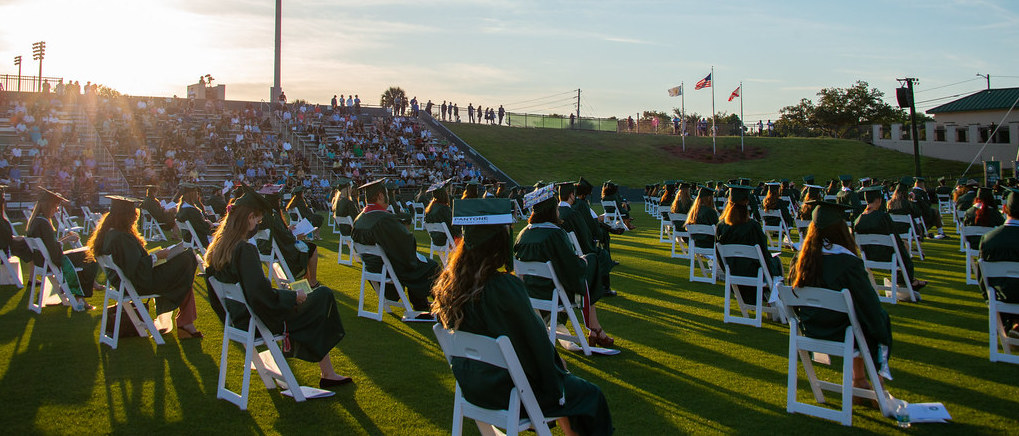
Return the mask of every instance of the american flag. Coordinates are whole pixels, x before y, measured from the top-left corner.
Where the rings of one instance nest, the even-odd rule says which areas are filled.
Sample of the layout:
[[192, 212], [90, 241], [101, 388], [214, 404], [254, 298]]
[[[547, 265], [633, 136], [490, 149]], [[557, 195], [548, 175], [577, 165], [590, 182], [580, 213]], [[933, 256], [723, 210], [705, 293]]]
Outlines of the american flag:
[[735, 98], [739, 97], [740, 95], [740, 88], [742, 87], [737, 87], [731, 94], [728, 99], [729, 103], [730, 102]]
[[711, 83], [712, 78], [710, 72], [705, 78], [697, 82], [695, 86], [695, 90], [699, 90], [703, 88], [710, 87], [712, 86]]

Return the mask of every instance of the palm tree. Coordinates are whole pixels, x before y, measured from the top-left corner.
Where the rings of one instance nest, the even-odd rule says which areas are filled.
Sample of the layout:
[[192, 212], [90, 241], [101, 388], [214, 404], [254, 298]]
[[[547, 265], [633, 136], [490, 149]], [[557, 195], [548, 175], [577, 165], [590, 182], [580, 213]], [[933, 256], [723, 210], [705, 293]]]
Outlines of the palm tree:
[[406, 101], [406, 95], [404, 91], [401, 87], [395, 86], [390, 86], [381, 96], [380, 105], [383, 107], [392, 107], [397, 97], [402, 101]]

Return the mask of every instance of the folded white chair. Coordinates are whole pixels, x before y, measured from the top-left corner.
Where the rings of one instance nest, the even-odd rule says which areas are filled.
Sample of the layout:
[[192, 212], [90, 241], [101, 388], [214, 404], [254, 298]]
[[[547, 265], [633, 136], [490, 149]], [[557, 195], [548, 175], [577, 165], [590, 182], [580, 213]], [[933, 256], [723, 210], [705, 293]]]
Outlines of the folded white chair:
[[[122, 315], [126, 314], [140, 337], [151, 336], [157, 345], [161, 345], [165, 343], [161, 333], [143, 302], [147, 299], [154, 302], [158, 295], [140, 295], [132, 283], [124, 274], [120, 267], [115, 264], [109, 255], [97, 256], [96, 262], [105, 270], [107, 276], [101, 325], [99, 336], [99, 343], [108, 345], [113, 349], [117, 349], [120, 333]], [[109, 319], [109, 311], [105, 310], [111, 303], [115, 305], [115, 314], [113, 320]], [[119, 278], [119, 285], [114, 287], [109, 279], [114, 275]], [[113, 322], [112, 335], [107, 334], [109, 322]]]
[[455, 357], [473, 360], [506, 369], [514, 386], [507, 394], [509, 398], [507, 410], [486, 409], [475, 405], [463, 398], [461, 387], [457, 381], [455, 385], [452, 431], [452, 436], [461, 436], [464, 418], [474, 419], [482, 436], [501, 434], [495, 427], [503, 429], [506, 435], [516, 435], [525, 430], [533, 429], [538, 436], [552, 436], [548, 424], [559, 417], [546, 417], [542, 412], [509, 338], [505, 336], [493, 338], [461, 331], [448, 331], [437, 322], [433, 327], [433, 331], [448, 363]]
[[[423, 321], [415, 319], [417, 316], [428, 312], [414, 310], [402, 284], [396, 274], [392, 264], [382, 249], [377, 245], [367, 245], [354, 242], [354, 251], [362, 260], [362, 267], [360, 283], [360, 293], [358, 305], [358, 316], [381, 321], [384, 313], [393, 313], [392, 308], [403, 309], [402, 321], [406, 322]], [[380, 272], [371, 272], [367, 270], [367, 265], [364, 261], [364, 255], [373, 255], [379, 257], [383, 263]], [[377, 304], [375, 310], [371, 311], [365, 309], [367, 286], [369, 284], [375, 289], [377, 296]], [[386, 284], [392, 284], [398, 295], [399, 301], [389, 300], [385, 294]]]
[[[355, 256], [353, 246], [353, 242], [350, 236], [345, 236], [337, 229], [342, 225], [347, 225], [353, 228], [353, 218], [349, 216], [335, 217], [335, 223], [336, 228], [333, 232], [338, 234], [338, 239], [337, 260], [338, 264], [351, 265], [353, 264]], [[344, 259], [344, 247], [347, 247], [347, 255]]]
[[[768, 313], [775, 321], [786, 322], [785, 315], [780, 307], [781, 303], [776, 300], [774, 305], [764, 300], [764, 289], [768, 288], [774, 294], [776, 285], [781, 283], [782, 277], [774, 278], [770, 273], [763, 253], [758, 245], [724, 244], [716, 243], [717, 260], [722, 266], [725, 273], [723, 321], [727, 323], [734, 323], [761, 327], [763, 314]], [[758, 269], [756, 276], [744, 276], [736, 275], [728, 265], [728, 258], [736, 258], [749, 259], [758, 262]], [[745, 304], [738, 286], [753, 286], [756, 292], [753, 305]], [[731, 302], [735, 298], [742, 316], [735, 316], [731, 314]], [[748, 313], [753, 310], [753, 317]]]
[[[767, 237], [768, 243], [768, 249], [771, 251], [781, 252], [782, 248], [786, 241], [791, 241], [790, 232], [783, 219], [781, 210], [762, 210], [760, 212], [762, 220], [762, 229]], [[778, 225], [767, 225], [768, 218], [776, 218]]]
[[413, 225], [414, 230], [424, 230], [425, 205], [422, 203], [412, 202], [411, 206], [414, 212]]
[[[789, 322], [789, 342], [787, 380], [787, 412], [804, 414], [835, 421], [847, 426], [852, 426], [853, 397], [871, 398], [877, 401], [884, 416], [892, 416], [894, 399], [884, 390], [856, 315], [851, 296], [848, 290], [836, 291], [822, 288], [808, 287], [794, 289], [780, 284], [777, 289]], [[845, 314], [850, 320], [842, 341], [831, 341], [807, 337], [800, 331], [796, 308], [820, 308]], [[818, 379], [809, 353], [820, 353], [843, 357], [841, 384]], [[841, 394], [841, 410], [797, 401], [798, 366], [803, 365], [811, 390], [818, 404], [825, 404], [824, 390]], [[866, 375], [874, 389], [853, 388], [853, 358], [857, 356], [861, 357], [865, 365]]]
[[[550, 341], [555, 345], [558, 339], [571, 342], [580, 346], [584, 354], [590, 356], [592, 352], [583, 330], [582, 317], [578, 317], [576, 313], [577, 302], [571, 301], [556, 274], [552, 265], [551, 261], [541, 262], [526, 262], [514, 259], [514, 274], [521, 278], [528, 276], [544, 278], [552, 281], [555, 289], [550, 300], [530, 298], [531, 304], [535, 310], [549, 312], [548, 330]], [[558, 329], [558, 313], [565, 313], [573, 333], [565, 332]]]
[[987, 293], [989, 313], [989, 339], [990, 361], [995, 362], [1004, 362], [1019, 364], [1019, 339], [1012, 338], [1007, 335], [1007, 327], [1002, 323], [1000, 315], [1005, 314], [1019, 316], [1019, 303], [1005, 303], [997, 300], [994, 288], [990, 286], [989, 281], [993, 278], [1009, 278], [1019, 280], [1019, 262], [988, 262], [981, 259], [979, 263], [980, 274]]
[[14, 285], [19, 289], [24, 288], [24, 284], [21, 259], [17, 256], [8, 256], [6, 252], [0, 250], [0, 285]]
[[[900, 251], [894, 235], [872, 234], [858, 234], [854, 234], [855, 242], [860, 248], [860, 254], [872, 285], [877, 293], [880, 301], [893, 304], [900, 300], [918, 301], [907, 272], [903, 255]], [[886, 261], [869, 260], [864, 250], [866, 246], [882, 247], [891, 251], [892, 257]], [[877, 282], [873, 274], [874, 270], [886, 271], [891, 277], [881, 283]], [[903, 279], [904, 285], [899, 285], [899, 278]]]

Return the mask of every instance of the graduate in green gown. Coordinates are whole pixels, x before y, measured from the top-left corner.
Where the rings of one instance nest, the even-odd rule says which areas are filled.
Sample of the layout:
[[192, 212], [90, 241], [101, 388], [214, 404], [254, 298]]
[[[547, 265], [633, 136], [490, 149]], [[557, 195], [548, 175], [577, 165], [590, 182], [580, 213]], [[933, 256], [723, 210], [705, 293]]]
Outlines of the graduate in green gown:
[[175, 228], [174, 213], [165, 209], [156, 197], [157, 186], [151, 185], [146, 185], [146, 194], [141, 204], [141, 209], [149, 213], [157, 222], [164, 231]]
[[[565, 182], [556, 185], [559, 201], [559, 217], [561, 222], [560, 226], [567, 232], [572, 232], [578, 241], [582, 253], [594, 262], [594, 271], [593, 275], [594, 281], [590, 282], [590, 289], [592, 294], [602, 293], [607, 296], [615, 296], [616, 292], [611, 289], [610, 282], [610, 272], [615, 265], [608, 251], [598, 246], [594, 239], [593, 233], [584, 216], [577, 212], [573, 207], [576, 200], [575, 190], [577, 185], [573, 182]], [[601, 296], [597, 294], [596, 299]]]
[[[594, 244], [604, 250], [611, 260], [611, 234], [619, 235], [625, 232], [623, 228], [614, 228], [605, 223], [599, 217], [593, 210], [590, 204], [589, 200], [593, 190], [593, 185], [581, 177], [575, 185], [575, 199], [572, 206], [577, 215], [585, 224], [589, 230], [594, 240]], [[624, 218], [624, 225], [628, 220], [628, 218]]]
[[[258, 228], [258, 223], [266, 213], [275, 207], [250, 188], [243, 186], [244, 194], [232, 203], [205, 256], [206, 274], [224, 283], [239, 283], [250, 310], [275, 334], [287, 334], [290, 340], [290, 349], [283, 348], [289, 355], [308, 362], [318, 362], [320, 372], [319, 387], [326, 388], [350, 383], [352, 379], [337, 374], [328, 355], [346, 334], [332, 289], [322, 286], [313, 287], [310, 293], [301, 290], [275, 289], [262, 271], [262, 263], [258, 255], [258, 248], [247, 242]], [[213, 309], [221, 318], [235, 326], [247, 326], [249, 313], [236, 301], [226, 301], [231, 320], [226, 320], [222, 304], [210, 291], [209, 299]]]
[[[98, 256], [109, 255], [140, 295], [156, 295], [156, 313], [161, 314], [180, 309], [175, 318], [178, 329], [178, 337], [183, 339], [204, 337], [194, 326], [197, 315], [193, 287], [198, 262], [195, 255], [189, 248], [169, 258], [170, 250], [162, 249], [150, 254], [145, 248], [146, 242], [137, 231], [137, 222], [140, 214], [136, 206], [141, 200], [119, 196], [107, 196], [111, 201], [110, 212], [104, 214], [88, 242], [88, 257], [93, 260]], [[118, 285], [119, 277], [111, 277], [112, 285]]]
[[[794, 227], [794, 220], [790, 212], [790, 202], [781, 198], [783, 192], [781, 183], [770, 182], [765, 184], [767, 188], [765, 198], [762, 203], [761, 207], [763, 211], [779, 211], [781, 214], [781, 221], [790, 229]], [[779, 220], [774, 217], [764, 217], [764, 224], [771, 226], [775, 226], [779, 225]]]
[[946, 237], [944, 233], [942, 220], [936, 197], [932, 200], [925, 184], [925, 178], [921, 177], [914, 177], [914, 185], [911, 191], [911, 199], [928, 229], [922, 229], [922, 233], [926, 234], [929, 227], [934, 227], [938, 230], [934, 237], [936, 239], [942, 239]]
[[[678, 191], [671, 205], [670, 210], [671, 213], [680, 214], [687, 214], [693, 206], [694, 200], [691, 194], [691, 190], [693, 187], [690, 183], [682, 182], [679, 185]], [[682, 223], [674, 223], [674, 225], [682, 225]]]
[[[910, 251], [901, 239], [889, 214], [883, 210], [884, 196], [882, 186], [871, 186], [860, 191], [867, 203], [865, 210], [859, 215], [854, 223], [854, 232], [860, 234], [893, 235], [898, 248], [899, 253], [902, 257], [906, 268], [906, 274], [915, 293], [928, 284], [926, 281], [918, 280], [915, 276], [915, 270]], [[886, 262], [891, 259], [893, 249], [889, 247], [873, 246], [867, 246], [862, 249], [868, 260]], [[900, 282], [904, 284], [906, 278], [900, 277]]]
[[[967, 210], [963, 219], [963, 225], [968, 226], [997, 227], [1003, 224], [1005, 220], [1004, 216], [999, 212], [995, 196], [991, 188], [985, 187], [979, 187], [973, 205]], [[968, 236], [967, 240], [972, 248], [977, 248], [980, 242], [981, 236]]]
[[[568, 208], [558, 207], [553, 184], [534, 191], [526, 196], [525, 205], [531, 209], [528, 225], [518, 233], [514, 246], [516, 259], [527, 262], [544, 262], [551, 261], [555, 273], [571, 301], [578, 295], [583, 298], [585, 319], [590, 330], [589, 341], [592, 345], [611, 346], [615, 341], [603, 332], [593, 304], [604, 295], [597, 286], [601, 283], [599, 274], [600, 262], [595, 254], [591, 253], [578, 256], [564, 228], [557, 224], [561, 222], [559, 214]], [[551, 280], [528, 276], [523, 279], [527, 286], [529, 294], [534, 298], [550, 300], [555, 288]]]
[[[391, 262], [398, 278], [407, 291], [407, 295], [413, 310], [426, 312], [417, 317], [422, 320], [430, 318], [428, 298], [434, 281], [441, 269], [438, 263], [433, 259], [425, 259], [417, 254], [416, 238], [399, 220], [394, 214], [387, 211], [389, 201], [383, 180], [379, 179], [361, 186], [368, 203], [355, 220], [351, 236], [354, 242], [367, 245], [378, 245]], [[365, 254], [362, 259], [368, 271], [381, 272], [382, 260], [376, 256]], [[398, 294], [389, 285], [386, 290], [387, 299], [398, 300]]]
[[[1003, 208], [1008, 218], [1001, 226], [983, 235], [980, 244], [980, 258], [985, 261], [994, 262], [1000, 261], [1019, 262], [1019, 190], [1011, 188], [1005, 188], [1006, 190]], [[1012, 304], [1019, 303], [1019, 278], [996, 278], [990, 280], [990, 284], [993, 288], [997, 301]], [[1011, 338], [1019, 339], [1019, 316], [1003, 314], [1002, 318], [1004, 327], [1009, 330], [1007, 334]], [[980, 285], [985, 297], [988, 290], [984, 288], [984, 282], [980, 279]]]
[[[707, 187], [702, 187], [698, 190], [698, 194], [694, 204], [687, 215], [687, 219], [683, 226], [694, 224], [701, 225], [718, 225], [719, 215], [714, 205], [714, 190]], [[710, 248], [714, 247], [715, 239], [714, 235], [693, 235], [692, 239], [694, 246], [698, 248]]]
[[[426, 192], [429, 193], [432, 198], [425, 210], [424, 222], [429, 223], [445, 223], [451, 235], [454, 239], [459, 239], [461, 235], [461, 226], [454, 226], [452, 223], [452, 210], [450, 206], [450, 199], [446, 187], [453, 179], [448, 179], [431, 185]], [[431, 232], [429, 235], [434, 245], [438, 246], [442, 246], [447, 243], [447, 238], [445, 233], [439, 232]]]
[[[781, 277], [783, 273], [781, 261], [778, 257], [773, 257], [768, 249], [768, 241], [759, 222], [751, 218], [749, 204], [752, 187], [741, 185], [729, 185], [729, 198], [725, 209], [719, 218], [719, 222], [716, 228], [716, 240], [718, 244], [755, 245], [759, 247], [766, 263], [766, 267], [773, 278]], [[757, 260], [742, 258], [728, 258], [724, 260], [732, 273], [741, 276], [756, 276], [760, 264]], [[754, 303], [757, 290], [752, 286], [738, 285], [741, 297], [745, 303]], [[764, 300], [769, 300], [771, 289], [765, 287], [764, 292]]]
[[215, 213], [221, 217], [226, 213], [226, 209], [227, 203], [224, 197], [225, 190], [218, 185], [208, 185], [207, 188], [211, 190], [211, 194], [207, 199], [206, 203]]
[[[324, 221], [324, 217], [318, 214], [314, 213], [307, 203], [303, 195], [304, 190], [303, 186], [299, 185], [291, 191], [292, 197], [284, 209], [288, 211], [295, 209], [300, 213], [301, 217], [308, 220], [316, 229], [313, 233], [313, 238], [318, 239], [319, 231]], [[294, 224], [298, 223], [290, 223]]]
[[[445, 328], [496, 338], [502, 336], [509, 338], [542, 412], [547, 416], [564, 416], [557, 421], [567, 435], [609, 435], [614, 431], [610, 411], [604, 395], [597, 386], [569, 372], [549, 339], [545, 324], [536, 314], [528, 297], [528, 290], [520, 279], [504, 270], [511, 269], [512, 257], [509, 221], [492, 218], [478, 221], [491, 224], [465, 226], [464, 238], [451, 255], [449, 264], [435, 285], [432, 310]], [[466, 400], [477, 406], [492, 409], [507, 409], [512, 382], [506, 370], [465, 358], [453, 358], [452, 370]], [[512, 216], [512, 207], [507, 201], [491, 200], [457, 200], [454, 205], [456, 216]], [[541, 209], [555, 213], [554, 203]]]
[[959, 185], [953, 194], [953, 199], [956, 205], [956, 210], [965, 211], [971, 207], [976, 195], [976, 191], [979, 185], [977, 181], [972, 179], [970, 179], [965, 181], [961, 180]]
[[[819, 287], [835, 290], [848, 289], [851, 295], [855, 312], [875, 366], [881, 369], [886, 363], [892, 344], [891, 319], [882, 307], [858, 253], [858, 249], [844, 220], [843, 213], [844, 205], [821, 201], [817, 202], [808, 231], [800, 251], [793, 261], [788, 282], [793, 288], [808, 287]], [[842, 341], [850, 321], [846, 315], [821, 308], [798, 308], [799, 327], [806, 336], [823, 340]], [[862, 358], [856, 356], [853, 363], [853, 386], [863, 388], [870, 388]]]
[[[69, 232], [62, 238], [58, 240], [51, 220], [59, 209], [62, 203], [69, 201], [58, 193], [40, 187], [39, 197], [27, 224], [26, 238], [39, 238], [44, 245], [51, 261], [65, 272], [65, 279], [71, 276], [69, 272], [76, 268], [82, 268], [76, 274], [79, 287], [70, 286], [79, 307], [89, 310], [95, 308], [83, 300], [92, 296], [94, 289], [101, 287], [95, 282], [98, 266], [95, 262], [88, 259], [86, 251], [82, 249], [63, 250], [62, 244], [78, 242], [80, 238], [76, 232]], [[43, 265], [44, 259], [42, 253], [34, 253], [32, 260], [35, 265]]]
[[32, 258], [32, 253], [23, 237], [19, 236], [14, 236], [14, 231], [13, 226], [7, 218], [6, 213], [6, 207], [5, 192], [8, 186], [4, 185], [0, 185], [0, 248], [8, 257], [17, 256], [25, 262]]
[[614, 201], [619, 208], [619, 211], [624, 223], [628, 230], [632, 230], [637, 227], [632, 222], [632, 218], [630, 214], [631, 207], [628, 201], [619, 194], [619, 187], [610, 180], [605, 182], [602, 186], [601, 197], [601, 201]]
[[864, 207], [859, 195], [853, 188], [853, 180], [851, 175], [840, 175], [839, 179], [841, 183], [841, 187], [836, 195], [836, 203], [842, 205], [847, 209], [851, 210], [850, 216], [846, 217], [849, 221], [854, 221], [856, 217], [861, 213]]
[[187, 222], [190, 224], [198, 237], [199, 241], [203, 246], [207, 246], [211, 238], [212, 231], [214, 230], [214, 224], [207, 219], [204, 214], [204, 207], [201, 201], [200, 186], [196, 184], [186, 182], [181, 184], [182, 194], [177, 210], [176, 217], [176, 221]]
[[[358, 209], [352, 196], [352, 180], [345, 178], [340, 178], [337, 183], [336, 188], [337, 190], [332, 200], [332, 211], [334, 218], [345, 217], [350, 217], [352, 221], [358, 214]], [[350, 236], [352, 229], [352, 225], [343, 224], [339, 224], [338, 228], [343, 236]]]
[[[288, 225], [283, 212], [280, 208], [279, 193], [283, 186], [270, 184], [262, 187], [259, 192], [271, 206], [271, 210], [266, 213], [259, 226], [259, 230], [269, 229], [271, 240], [275, 242], [288, 268], [293, 275], [295, 280], [306, 279], [313, 288], [318, 285], [317, 270], [318, 257], [316, 244], [305, 240], [306, 235], [295, 236], [292, 230], [295, 228], [296, 223]], [[258, 240], [258, 249], [263, 254], [271, 253], [271, 244], [270, 240]]]

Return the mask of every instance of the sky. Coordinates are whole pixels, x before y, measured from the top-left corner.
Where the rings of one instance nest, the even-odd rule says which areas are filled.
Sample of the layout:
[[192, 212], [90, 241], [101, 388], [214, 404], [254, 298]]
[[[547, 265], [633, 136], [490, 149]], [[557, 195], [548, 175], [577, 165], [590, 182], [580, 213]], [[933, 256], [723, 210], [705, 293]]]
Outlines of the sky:
[[[1014, 52], [1019, 36], [1019, 3], [1013, 0], [755, 1], [658, 1], [330, 0], [283, 0], [282, 86], [288, 97], [326, 104], [334, 94], [357, 93], [365, 104], [375, 104], [388, 86], [398, 86], [421, 101], [498, 106], [514, 112], [567, 114], [576, 110], [577, 89], [581, 89], [581, 116], [623, 117], [647, 110], [670, 112], [681, 105], [681, 97], [668, 97], [667, 89], [684, 83], [686, 112], [711, 113], [711, 88], [694, 91], [694, 84], [714, 69], [715, 111], [739, 114], [741, 99], [726, 100], [742, 81], [744, 118], [749, 122], [778, 118], [779, 110], [828, 87], [848, 87], [860, 79], [884, 92], [892, 104], [898, 77], [916, 77], [918, 109], [924, 110], [986, 87], [986, 81], [976, 74], [991, 74], [991, 87], [1019, 87], [1019, 59]], [[38, 64], [32, 60], [32, 42], [47, 41], [42, 75], [104, 84], [128, 95], [186, 96], [186, 86], [207, 73], [226, 86], [228, 100], [268, 100], [273, 78], [274, 0], [0, 0], [0, 74], [18, 74], [12, 57], [23, 55], [23, 74], [37, 74]]]

